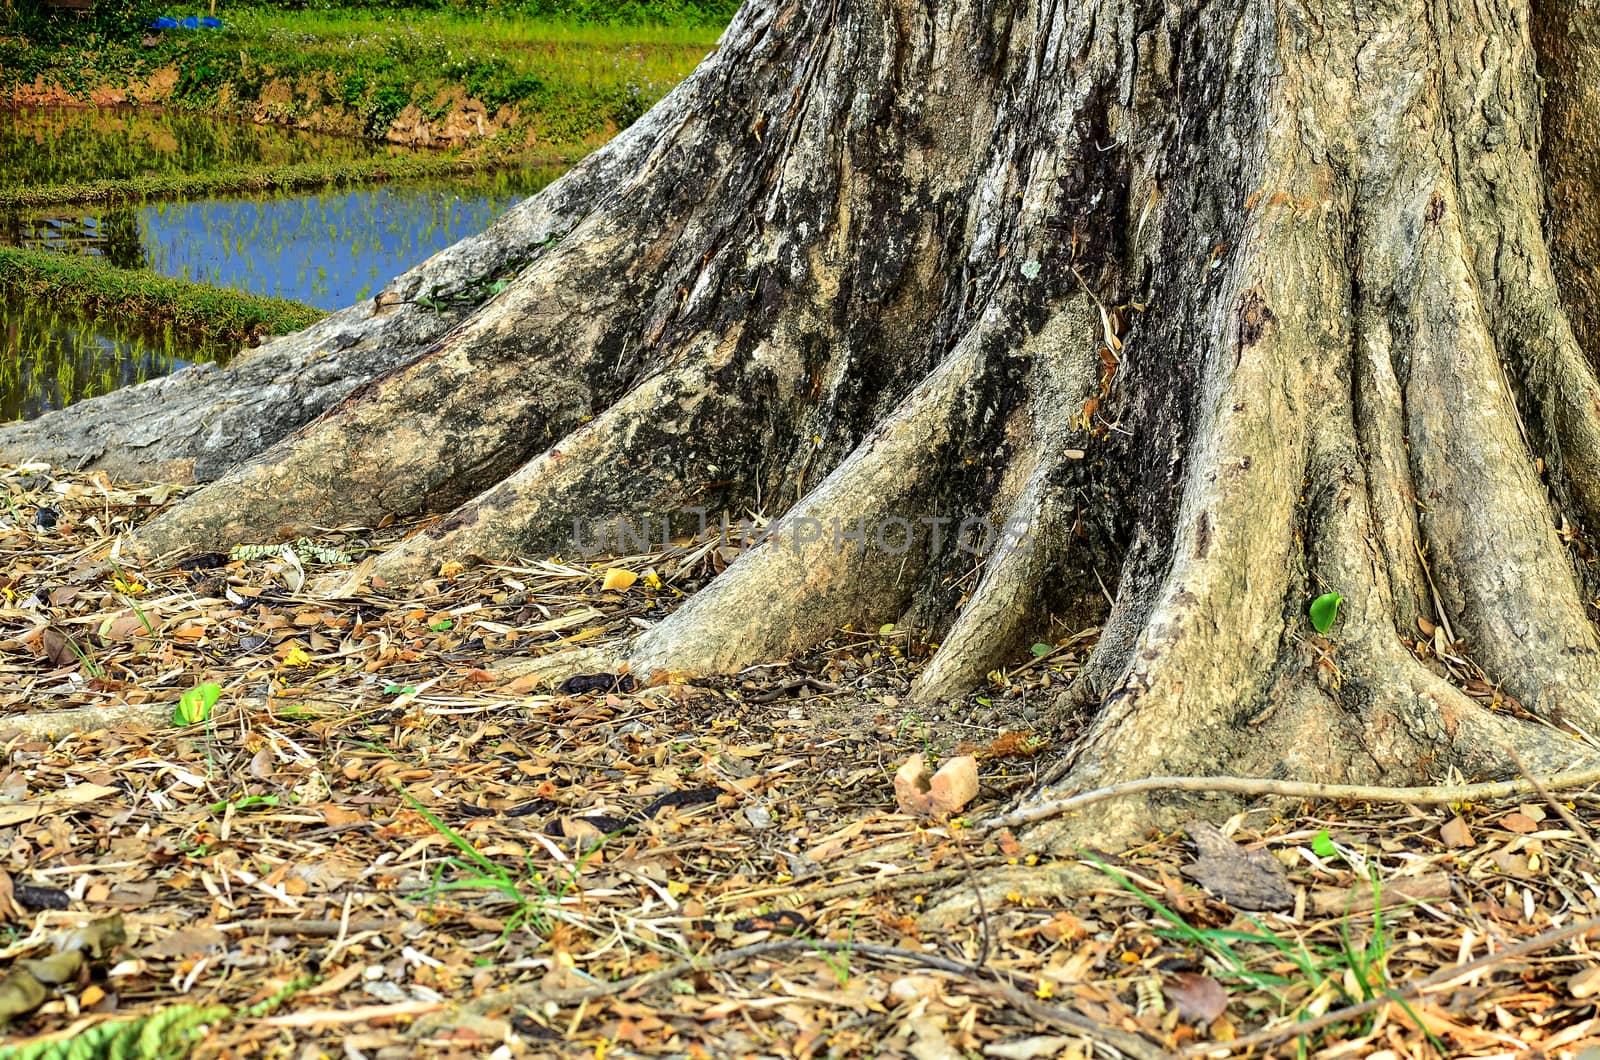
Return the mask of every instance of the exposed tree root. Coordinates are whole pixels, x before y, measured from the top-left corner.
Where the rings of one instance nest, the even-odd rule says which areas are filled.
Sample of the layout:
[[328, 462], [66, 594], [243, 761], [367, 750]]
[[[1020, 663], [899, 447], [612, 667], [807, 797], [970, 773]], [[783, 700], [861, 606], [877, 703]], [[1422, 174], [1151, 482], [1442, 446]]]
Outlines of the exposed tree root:
[[[653, 124], [637, 178], [617, 181], [503, 293], [417, 358], [149, 526], [139, 540], [150, 552], [225, 545], [279, 528], [455, 510], [374, 564], [379, 577], [401, 585], [448, 561], [575, 549], [588, 530], [619, 522], [681, 533], [688, 510], [770, 516], [769, 532], [700, 593], [632, 643], [537, 664], [543, 669], [628, 665], [639, 677], [727, 672], [817, 647], [845, 625], [912, 627], [940, 645], [912, 690], [919, 699], [955, 696], [1063, 613], [1104, 619], [1099, 644], [1054, 718], [1066, 750], [1052, 783], [1083, 790], [1150, 775], [1221, 773], [1353, 783], [1556, 770], [1590, 753], [1565, 727], [1600, 730], [1600, 648], [1587, 601], [1599, 582], [1582, 541], [1600, 518], [1600, 386], [1552, 285], [1577, 252], [1550, 261], [1540, 232], [1536, 70], [1519, 0], [1458, 7], [1446, 0], [1143, 5], [1127, 0], [922, 8], [871, 0], [788, 0], [746, 8], [715, 56]], [[1131, 833], [1188, 808], [1157, 792], [1104, 805], [1035, 839], [1064, 849]], [[1480, 664], [1506, 709], [1483, 706], [1419, 658], [1431, 640]], [[1312, 629], [1306, 605], [1328, 591], [1345, 601], [1331, 631]], [[974, 550], [971, 520], [989, 526], [987, 548]]]
[[909, 600], [930, 551], [918, 522], [930, 515], [935, 476], [941, 469], [928, 455], [945, 452], [967, 380], [977, 372], [982, 346], [976, 333], [961, 343], [925, 383], [833, 472], [767, 532], [772, 540], [742, 556], [726, 573], [641, 637], [628, 656], [635, 672], [723, 673], [818, 645], [846, 623], [879, 616], [892, 622]]

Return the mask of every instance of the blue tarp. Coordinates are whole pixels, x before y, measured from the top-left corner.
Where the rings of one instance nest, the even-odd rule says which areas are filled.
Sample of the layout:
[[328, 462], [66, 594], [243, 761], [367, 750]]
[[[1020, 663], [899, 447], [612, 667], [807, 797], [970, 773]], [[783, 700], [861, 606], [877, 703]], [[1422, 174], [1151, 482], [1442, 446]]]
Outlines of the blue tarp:
[[157, 17], [150, 25], [152, 29], [160, 30], [181, 29], [191, 30], [198, 29], [215, 29], [223, 27], [221, 20], [211, 16], [198, 17], [194, 16], [188, 16], [180, 19], [168, 16]]

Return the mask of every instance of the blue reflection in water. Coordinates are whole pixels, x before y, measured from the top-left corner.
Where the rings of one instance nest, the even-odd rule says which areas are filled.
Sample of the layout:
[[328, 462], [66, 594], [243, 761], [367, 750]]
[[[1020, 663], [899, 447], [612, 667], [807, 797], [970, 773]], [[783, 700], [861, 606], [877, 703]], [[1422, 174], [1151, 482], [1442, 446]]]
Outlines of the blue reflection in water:
[[373, 187], [257, 200], [213, 200], [149, 205], [137, 212], [145, 265], [163, 275], [285, 298], [332, 310], [372, 296], [393, 277], [466, 236], [483, 230], [512, 204], [550, 181], [557, 171], [526, 171], [486, 183], [440, 182]]
[[[118, 208], [69, 207], [23, 216], [0, 216], [0, 243], [105, 257], [112, 264], [299, 301], [331, 311], [372, 296], [388, 281], [439, 250], [487, 227], [506, 208], [560, 176], [562, 166], [455, 179], [248, 199], [224, 199]], [[215, 345], [202, 348], [192, 337], [139, 329], [135, 325], [59, 312], [53, 306], [0, 304], [0, 419], [27, 418], [78, 399], [170, 372], [192, 361], [225, 360], [232, 351]]]

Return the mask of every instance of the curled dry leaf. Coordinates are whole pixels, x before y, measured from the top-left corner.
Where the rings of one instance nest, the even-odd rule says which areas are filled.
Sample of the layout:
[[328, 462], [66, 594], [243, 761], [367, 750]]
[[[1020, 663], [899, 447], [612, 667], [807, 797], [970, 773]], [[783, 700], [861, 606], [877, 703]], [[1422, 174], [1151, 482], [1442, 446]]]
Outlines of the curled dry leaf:
[[1501, 827], [1512, 832], [1522, 834], [1531, 833], [1539, 828], [1538, 822], [1528, 815], [1521, 812], [1513, 812], [1501, 817], [1498, 823]]
[[978, 791], [977, 761], [972, 755], [949, 759], [930, 778], [923, 755], [912, 754], [895, 774], [895, 790], [898, 807], [902, 813], [924, 816], [938, 816], [957, 812], [973, 799]]
[[1215, 980], [1203, 974], [1184, 972], [1170, 976], [1163, 980], [1162, 987], [1167, 999], [1177, 1007], [1181, 1019], [1192, 1023], [1209, 1023], [1223, 1013], [1228, 1003], [1228, 997], [1224, 988]]
[[1446, 846], [1454, 848], [1463, 848], [1475, 845], [1475, 841], [1465, 821], [1460, 816], [1456, 816], [1442, 826], [1440, 830], [1440, 838]]

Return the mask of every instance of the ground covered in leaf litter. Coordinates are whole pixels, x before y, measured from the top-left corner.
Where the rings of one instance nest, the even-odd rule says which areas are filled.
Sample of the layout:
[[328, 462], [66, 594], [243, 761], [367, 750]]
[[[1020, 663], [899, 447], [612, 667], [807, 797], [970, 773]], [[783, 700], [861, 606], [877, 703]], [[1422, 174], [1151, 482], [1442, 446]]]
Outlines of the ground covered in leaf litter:
[[[1324, 806], [1297, 820], [1256, 812], [1121, 853], [1085, 852], [1104, 885], [1077, 896], [1022, 886], [936, 927], [925, 910], [994, 873], [1037, 863], [1025, 836], [972, 826], [1026, 791], [1049, 761], [1048, 735], [1028, 727], [1093, 642], [1073, 633], [962, 708], [985, 724], [924, 720], [899, 708], [920, 647], [901, 631], [847, 632], [817, 657], [708, 685], [558, 692], [494, 673], [498, 661], [622, 635], [658, 617], [733, 558], [716, 539], [596, 565], [549, 561], [457, 572], [399, 594], [366, 587], [333, 600], [314, 591], [397, 531], [327, 531], [311, 549], [155, 572], [120, 563], [114, 541], [177, 492], [34, 468], [0, 468], [0, 1020], [8, 1046], [189, 1005], [221, 1006], [196, 1056], [795, 1056], [1034, 1057], [1087, 1055], [1596, 1056], [1597, 852], [1585, 828], [1600, 800], [1577, 791], [1556, 800], [1447, 808]], [[982, 790], [956, 823], [896, 813], [894, 770], [912, 753], [977, 756]], [[184, 692], [211, 684], [222, 692], [207, 722], [179, 729], [166, 722]], [[60, 982], [30, 983], [61, 949], [83, 950]], [[87, 710], [118, 723], [68, 733]]]

